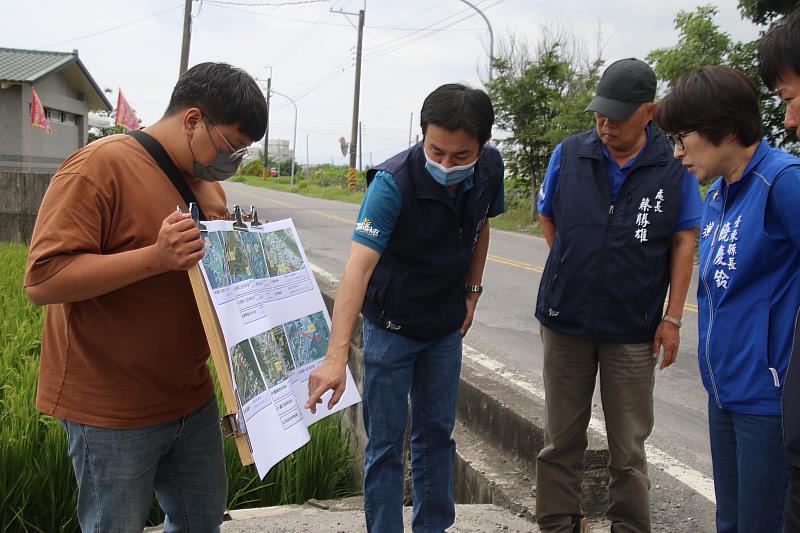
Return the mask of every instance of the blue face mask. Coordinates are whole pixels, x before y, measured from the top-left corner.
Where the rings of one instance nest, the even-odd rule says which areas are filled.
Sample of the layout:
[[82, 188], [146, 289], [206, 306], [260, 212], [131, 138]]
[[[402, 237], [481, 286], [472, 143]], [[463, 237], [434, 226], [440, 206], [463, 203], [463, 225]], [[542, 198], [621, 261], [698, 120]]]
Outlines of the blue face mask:
[[423, 150], [426, 160], [425, 168], [435, 181], [444, 186], [450, 186], [458, 184], [474, 174], [474, 168], [478, 160], [477, 156], [474, 162], [465, 165], [455, 166], [447, 168], [429, 158], [428, 154]]

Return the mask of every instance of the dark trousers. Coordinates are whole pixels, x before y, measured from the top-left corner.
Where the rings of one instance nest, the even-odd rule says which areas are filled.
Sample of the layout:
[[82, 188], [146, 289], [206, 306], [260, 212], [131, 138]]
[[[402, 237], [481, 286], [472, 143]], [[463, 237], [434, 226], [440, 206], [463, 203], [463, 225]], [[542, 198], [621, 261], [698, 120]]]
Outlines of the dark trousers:
[[786, 511], [786, 519], [784, 533], [800, 533], [800, 467], [792, 466], [789, 467], [790, 471], [790, 488]]

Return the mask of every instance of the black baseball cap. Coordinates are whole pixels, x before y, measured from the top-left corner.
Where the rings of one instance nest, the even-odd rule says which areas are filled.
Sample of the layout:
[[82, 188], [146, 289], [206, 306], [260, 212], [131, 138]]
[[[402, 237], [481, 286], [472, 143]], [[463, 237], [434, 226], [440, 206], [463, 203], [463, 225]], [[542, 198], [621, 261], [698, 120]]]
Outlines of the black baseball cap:
[[601, 78], [597, 88], [596, 95], [585, 110], [599, 113], [613, 120], [625, 120], [643, 103], [653, 102], [656, 94], [657, 80], [654, 72], [648, 64], [635, 58], [629, 58], [616, 61], [607, 68]]

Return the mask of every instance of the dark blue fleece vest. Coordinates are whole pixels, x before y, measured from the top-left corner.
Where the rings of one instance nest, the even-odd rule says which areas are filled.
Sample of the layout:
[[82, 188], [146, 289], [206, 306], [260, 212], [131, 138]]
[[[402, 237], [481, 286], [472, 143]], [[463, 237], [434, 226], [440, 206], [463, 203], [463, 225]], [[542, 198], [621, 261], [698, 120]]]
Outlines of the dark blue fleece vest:
[[466, 193], [463, 214], [458, 217], [446, 188], [436, 182], [425, 169], [425, 158], [421, 142], [410, 149], [393, 157], [367, 173], [368, 184], [379, 170], [386, 171], [394, 177], [402, 195], [402, 209], [388, 243], [369, 282], [362, 311], [365, 318], [378, 325], [402, 335], [419, 340], [434, 340], [452, 333], [460, 327], [465, 317], [465, 278], [478, 235], [501, 184], [501, 156], [496, 149], [485, 146], [475, 168], [474, 187]]
[[601, 141], [594, 130], [570, 137], [562, 142], [559, 179], [553, 200], [553, 216], [556, 227], [556, 235], [540, 284], [535, 316], [546, 327], [566, 334], [601, 342], [638, 343], [651, 341], [660, 321], [669, 280], [671, 242], [681, 203], [681, 189], [684, 172], [661, 132], [653, 128], [643, 152], [631, 168], [614, 203], [610, 203], [610, 189]]

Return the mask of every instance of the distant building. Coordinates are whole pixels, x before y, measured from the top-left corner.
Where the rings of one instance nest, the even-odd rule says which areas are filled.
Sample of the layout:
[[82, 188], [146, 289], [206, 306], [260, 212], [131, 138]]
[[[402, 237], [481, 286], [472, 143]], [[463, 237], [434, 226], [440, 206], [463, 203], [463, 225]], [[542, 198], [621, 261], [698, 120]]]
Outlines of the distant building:
[[[0, 48], [0, 170], [15, 170], [51, 172], [57, 168], [67, 156], [87, 143], [89, 127], [89, 110], [112, 111], [112, 106], [79, 58], [77, 50], [69, 53]], [[30, 117], [32, 85], [43, 104], [51, 130], [49, 135], [45, 130], [31, 126]]]
[[280, 161], [291, 160], [294, 156], [294, 150], [290, 148], [290, 143], [288, 140], [278, 139], [270, 139], [268, 142], [268, 154], [270, 158], [276, 161]]

